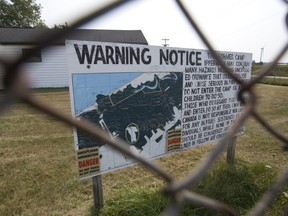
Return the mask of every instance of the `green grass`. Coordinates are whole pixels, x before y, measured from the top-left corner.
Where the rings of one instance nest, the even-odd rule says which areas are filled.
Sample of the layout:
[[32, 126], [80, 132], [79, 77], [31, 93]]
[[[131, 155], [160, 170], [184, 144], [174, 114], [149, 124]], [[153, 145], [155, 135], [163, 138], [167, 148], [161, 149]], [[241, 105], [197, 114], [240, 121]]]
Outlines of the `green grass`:
[[[220, 161], [197, 186], [193, 187], [192, 191], [199, 193], [208, 197], [214, 198], [226, 203], [237, 211], [241, 215], [242, 215], [248, 212], [263, 194], [273, 183], [277, 177], [277, 171], [269, 167], [262, 163], [248, 163], [237, 159], [235, 166], [230, 166], [224, 161]], [[137, 216], [141, 215], [158, 216], [165, 208], [170, 201], [160, 193], [161, 189], [160, 187], [152, 187], [135, 186], [134, 188], [126, 187], [120, 190], [114, 197], [107, 200], [105, 206], [100, 212], [100, 216]], [[218, 213], [209, 209], [186, 202], [181, 209], [180, 215], [211, 216], [223, 215], [222, 213]], [[273, 212], [273, 215], [276, 211], [280, 214], [282, 209], [284, 208], [283, 197], [280, 196], [276, 203], [277, 207]], [[286, 192], [288, 189], [286, 186]]]
[[[284, 65], [278, 65], [273, 69], [269, 75], [269, 76], [273, 76], [288, 77], [288, 65], [286, 64], [282, 64]], [[265, 66], [265, 64], [253, 64], [252, 67], [252, 75], [259, 75], [261, 71]]]
[[137, 187], [127, 187], [122, 189], [112, 198], [107, 200], [104, 208], [100, 211], [100, 215], [105, 216], [128, 216], [126, 215], [135, 216], [144, 216], [148, 215], [151, 216], [155, 215], [156, 216], [160, 215], [165, 208], [167, 204], [168, 200], [160, 193], [160, 188], [155, 188], [139, 186]]
[[[91, 179], [78, 181], [72, 129], [52, 118], [22, 103], [16, 103], [0, 115], [0, 215], [22, 215], [26, 216], [39, 215], [94, 215]], [[275, 173], [279, 174], [288, 166], [288, 152], [281, 149], [282, 143], [276, 139], [252, 118], [247, 121], [245, 134], [237, 138], [236, 154], [238, 167], [231, 171], [219, 163], [220, 168], [216, 165], [208, 177], [191, 190], [203, 190], [203, 193], [210, 192], [209, 196], [217, 196], [225, 198], [223, 194], [218, 195], [212, 190], [214, 179], [219, 189], [224, 187], [223, 193], [227, 193], [225, 187], [231, 184], [225, 182], [237, 178], [244, 184], [238, 186], [251, 189], [253, 196], [243, 190], [248, 198], [252, 197], [248, 204], [240, 200], [235, 208], [244, 213], [258, 197], [273, 179]], [[163, 210], [168, 200], [157, 192], [163, 187], [164, 182], [152, 173], [140, 166], [134, 166], [103, 175], [103, 186], [105, 206], [101, 214], [107, 215], [118, 212], [125, 216], [125, 210], [132, 210], [126, 215], [130, 215], [137, 210], [139, 215], [147, 211], [152, 215]], [[287, 87], [281, 86], [258, 85], [255, 90], [259, 97], [258, 101], [257, 110], [273, 127], [287, 137], [288, 133], [288, 112]], [[215, 145], [205, 145], [155, 160], [178, 180], [185, 177], [211, 150]], [[42, 89], [35, 91], [35, 96], [70, 115], [70, 105], [68, 89]], [[274, 205], [267, 212], [268, 216], [279, 215], [283, 206], [288, 200], [283, 193]], [[182, 215], [191, 210], [196, 211], [198, 216], [204, 209], [198, 206], [192, 207], [187, 203], [182, 209]], [[220, 160], [225, 160], [225, 152], [220, 156]], [[270, 173], [267, 173], [266, 165], [271, 166]], [[260, 166], [259, 171], [255, 171], [256, 167]], [[236, 192], [231, 191], [229, 196]], [[283, 192], [288, 192], [286, 187]], [[129, 207], [125, 207], [126, 202]]]
[[[271, 72], [269, 75], [271, 77], [265, 77], [261, 79], [258, 83], [271, 85], [288, 86], [288, 65], [277, 65]], [[253, 76], [259, 75], [265, 66], [265, 64], [253, 64], [252, 69], [252, 75], [255, 75]]]
[[[248, 163], [237, 159], [235, 166], [230, 166], [225, 162], [221, 162], [215, 166], [208, 176], [203, 179], [195, 189], [195, 191], [228, 204], [230, 206], [237, 210], [240, 215], [246, 214], [248, 210], [252, 208], [254, 205], [273, 183], [277, 176], [277, 172], [264, 164], [259, 162], [257, 163]], [[194, 215], [217, 215], [215, 212], [202, 207], [198, 207], [193, 210]], [[278, 208], [280, 206], [279, 213], [284, 206], [279, 203]], [[187, 213], [182, 215], [192, 215], [187, 208]], [[189, 203], [188, 207], [191, 206]], [[218, 215], [223, 215], [219, 213]]]
[[288, 79], [284, 79], [280, 77], [269, 78], [265, 77], [258, 82], [262, 84], [275, 85], [284, 86], [288, 86]]

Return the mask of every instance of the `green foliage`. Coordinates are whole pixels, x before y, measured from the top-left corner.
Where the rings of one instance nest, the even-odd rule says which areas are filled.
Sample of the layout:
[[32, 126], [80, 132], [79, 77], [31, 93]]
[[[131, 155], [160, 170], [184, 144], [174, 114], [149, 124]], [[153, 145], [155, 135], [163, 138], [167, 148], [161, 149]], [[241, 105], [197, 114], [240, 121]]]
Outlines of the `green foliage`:
[[61, 24], [57, 25], [55, 23], [53, 28], [56, 29], [69, 28], [68, 24], [66, 21], [64, 24]]
[[[220, 201], [227, 204], [235, 209], [242, 215], [248, 211], [254, 205], [264, 192], [268, 190], [272, 183], [276, 179], [277, 173], [276, 171], [266, 167], [263, 163], [248, 164], [247, 162], [240, 161], [233, 166], [229, 166], [226, 162], [222, 161], [213, 168], [212, 171], [192, 190], [194, 191]], [[203, 207], [190, 204], [186, 204], [182, 211], [182, 215], [203, 215], [207, 216], [224, 215], [221, 213], [217, 214], [214, 210], [210, 210]]]
[[112, 197], [105, 203], [105, 207], [101, 210], [100, 215], [103, 216], [128, 216], [126, 215], [133, 216], [144, 216], [148, 215], [151, 216], [155, 215], [156, 216], [160, 215], [165, 208], [168, 202], [166, 198], [160, 194], [160, 189], [156, 188], [150, 188], [141, 186], [134, 188], [126, 188], [121, 191], [113, 198]]
[[[213, 198], [223, 202], [229, 205], [238, 211], [241, 215], [248, 212], [260, 198], [262, 194], [268, 190], [275, 180], [277, 176], [277, 171], [266, 166], [262, 163], [250, 164], [243, 161], [239, 161], [233, 166], [228, 165], [225, 161], [221, 161], [213, 167], [212, 171], [192, 189], [193, 191], [211, 198]], [[126, 188], [121, 191], [115, 196], [108, 199], [100, 213], [101, 216], [111, 215], [124, 216], [137, 216], [141, 215], [158, 216], [164, 210], [168, 203], [168, 199], [159, 194], [160, 189], [140, 186], [135, 188]], [[197, 206], [191, 203], [186, 203], [181, 209], [180, 215], [186, 216], [187, 215], [207, 216], [224, 215], [220, 213], [218, 214], [214, 211], [201, 206]], [[279, 201], [283, 203], [283, 198]]]
[[0, 0], [0, 27], [23, 27], [21, 28], [30, 27], [47, 28], [47, 27], [44, 22], [41, 18], [41, 5], [36, 3], [35, 0], [9, 0], [11, 1], [4, 0]]

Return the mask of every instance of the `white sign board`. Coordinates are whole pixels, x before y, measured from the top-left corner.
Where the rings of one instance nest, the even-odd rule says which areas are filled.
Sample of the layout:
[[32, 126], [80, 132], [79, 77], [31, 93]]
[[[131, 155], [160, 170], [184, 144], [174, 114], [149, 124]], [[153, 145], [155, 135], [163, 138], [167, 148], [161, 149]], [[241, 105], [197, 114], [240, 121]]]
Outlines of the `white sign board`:
[[[86, 118], [109, 132], [112, 138], [119, 137], [126, 141], [132, 149], [150, 158], [160, 157], [169, 153], [211, 142], [220, 139], [225, 133], [241, 111], [241, 106], [237, 98], [238, 84], [229, 78], [207, 50], [201, 50], [143, 45], [80, 41], [66, 41], [68, 63], [70, 78], [70, 91], [73, 114], [78, 118]], [[75, 145], [77, 153], [80, 179], [86, 178], [131, 165], [134, 161], [105, 144], [96, 141], [81, 131], [75, 130]], [[243, 80], [251, 79], [252, 54], [229, 52], [218, 52], [219, 57]]]

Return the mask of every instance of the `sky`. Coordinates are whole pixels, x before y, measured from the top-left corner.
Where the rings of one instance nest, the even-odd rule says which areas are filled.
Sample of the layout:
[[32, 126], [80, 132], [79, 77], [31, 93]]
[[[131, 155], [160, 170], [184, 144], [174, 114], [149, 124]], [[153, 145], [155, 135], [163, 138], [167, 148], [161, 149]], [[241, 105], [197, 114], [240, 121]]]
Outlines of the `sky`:
[[[253, 60], [267, 62], [273, 61], [273, 60], [288, 40], [288, 29], [285, 23], [285, 18], [288, 11], [288, 5], [282, 0], [182, 0], [191, 15], [197, 22], [216, 50], [223, 51], [244, 52], [253, 54]], [[207, 49], [188, 22], [178, 7], [174, 0], [133, 0], [110, 13], [88, 23], [80, 28], [93, 29], [105, 29], [138, 30], [142, 31], [149, 45], [163, 46], [165, 42], [163, 39], [170, 39], [166, 41], [169, 47], [176, 47], [198, 49]], [[80, 17], [97, 9], [111, 1], [105, 0], [36, 0], [36, 3], [40, 3], [42, 7], [41, 13], [43, 21], [50, 27], [67, 22], [69, 26]], [[279, 61], [282, 62], [288, 62], [288, 53]]]

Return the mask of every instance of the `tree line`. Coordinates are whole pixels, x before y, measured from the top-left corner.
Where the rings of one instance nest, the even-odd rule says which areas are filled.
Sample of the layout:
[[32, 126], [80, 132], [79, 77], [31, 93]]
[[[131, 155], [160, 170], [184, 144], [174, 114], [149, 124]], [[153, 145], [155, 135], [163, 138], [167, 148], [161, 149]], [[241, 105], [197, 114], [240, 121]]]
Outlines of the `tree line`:
[[[34, 0], [0, 0], [0, 28], [16, 27], [21, 28], [48, 28], [48, 27], [45, 23], [45, 22], [41, 17], [41, 11], [42, 7], [41, 4], [37, 4]], [[61, 28], [68, 27], [67, 23], [63, 24], [65, 25], [54, 25], [54, 28]]]

